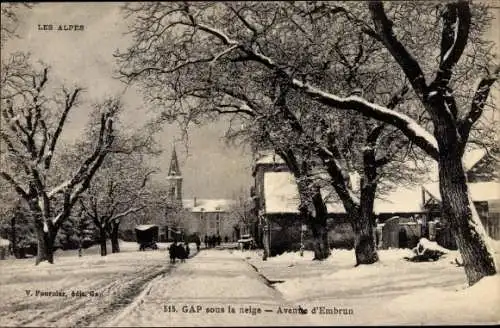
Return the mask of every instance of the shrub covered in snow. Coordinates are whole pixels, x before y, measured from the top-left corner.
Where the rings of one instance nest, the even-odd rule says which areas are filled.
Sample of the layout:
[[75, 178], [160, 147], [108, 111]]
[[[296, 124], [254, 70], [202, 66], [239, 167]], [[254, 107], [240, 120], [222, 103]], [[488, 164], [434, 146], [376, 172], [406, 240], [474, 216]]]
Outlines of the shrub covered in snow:
[[437, 261], [441, 256], [449, 252], [449, 250], [440, 246], [435, 242], [430, 241], [425, 238], [421, 238], [418, 243], [416, 247], [412, 249], [413, 256], [409, 257], [405, 257], [408, 261], [417, 262]]

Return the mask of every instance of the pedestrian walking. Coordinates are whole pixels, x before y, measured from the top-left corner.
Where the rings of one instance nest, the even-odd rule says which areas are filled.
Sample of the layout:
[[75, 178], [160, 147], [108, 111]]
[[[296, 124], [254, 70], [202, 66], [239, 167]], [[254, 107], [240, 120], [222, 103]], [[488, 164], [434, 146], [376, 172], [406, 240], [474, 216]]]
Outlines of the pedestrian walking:
[[176, 255], [176, 250], [177, 248], [176, 241], [175, 241], [170, 245], [169, 250], [170, 263], [174, 264], [175, 263]]
[[186, 251], [182, 244], [179, 243], [175, 248], [175, 256], [180, 259], [181, 263], [185, 262], [186, 256]]
[[197, 249], [197, 253], [198, 252], [200, 251], [200, 247], [201, 241], [198, 235], [196, 235], [195, 241]]
[[190, 251], [188, 242], [186, 242], [185, 245], [185, 252], [186, 258], [189, 258]]

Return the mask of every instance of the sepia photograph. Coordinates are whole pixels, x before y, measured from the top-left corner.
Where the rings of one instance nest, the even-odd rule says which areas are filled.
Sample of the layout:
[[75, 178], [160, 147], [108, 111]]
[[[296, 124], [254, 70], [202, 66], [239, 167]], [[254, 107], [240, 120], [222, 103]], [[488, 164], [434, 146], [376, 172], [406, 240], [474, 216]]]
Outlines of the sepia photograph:
[[500, 15], [500, 0], [386, 1], [330, 1], [1, 2], [0, 139], [0, 327], [147, 327], [465, 325], [500, 325]]

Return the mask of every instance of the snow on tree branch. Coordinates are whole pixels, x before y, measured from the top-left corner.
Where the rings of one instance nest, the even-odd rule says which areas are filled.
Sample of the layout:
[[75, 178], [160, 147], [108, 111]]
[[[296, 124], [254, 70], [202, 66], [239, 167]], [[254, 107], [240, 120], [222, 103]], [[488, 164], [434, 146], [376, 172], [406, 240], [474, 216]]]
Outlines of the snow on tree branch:
[[[256, 48], [241, 44], [237, 41], [232, 39], [221, 30], [196, 22], [194, 16], [190, 15], [193, 26], [216, 37], [227, 45], [236, 46], [248, 55], [248, 59], [258, 62], [287, 76], [290, 80], [290, 85], [294, 88], [299, 89], [312, 98], [328, 106], [342, 109], [355, 110], [368, 117], [376, 119], [392, 125], [399, 129], [411, 140], [420, 147], [433, 158], [437, 158], [438, 152], [438, 147], [437, 142], [432, 134], [427, 131], [416, 122], [408, 116], [382, 106], [371, 103], [360, 97], [354, 96], [343, 98], [326, 92], [294, 78], [273, 60], [267, 56], [259, 52]], [[402, 47], [399, 51], [406, 54], [404, 61], [411, 61], [408, 65], [413, 66], [419, 73], [422, 79], [420, 81], [418, 76], [410, 77], [412, 85], [418, 85], [423, 91], [425, 84], [422, 72], [418, 64], [408, 52]], [[370, 3], [373, 12], [377, 13], [377, 17], [382, 16], [378, 19], [385, 23], [384, 28], [387, 29], [386, 25], [390, 25], [389, 21], [386, 17], [381, 3], [377, 6]], [[390, 33], [386, 31], [396, 41], [391, 28]], [[410, 76], [415, 72], [409, 71]]]
[[468, 2], [463, 0], [456, 3], [447, 4], [445, 11], [443, 14], [443, 24], [441, 44], [441, 60], [437, 80], [444, 80], [446, 86], [447, 85], [452, 74], [451, 70], [461, 57], [467, 43], [471, 21], [471, 14]]
[[128, 215], [139, 211], [145, 208], [145, 206], [139, 206], [141, 207], [131, 208], [125, 211], [115, 215], [109, 219], [109, 221], [113, 221], [118, 220]]

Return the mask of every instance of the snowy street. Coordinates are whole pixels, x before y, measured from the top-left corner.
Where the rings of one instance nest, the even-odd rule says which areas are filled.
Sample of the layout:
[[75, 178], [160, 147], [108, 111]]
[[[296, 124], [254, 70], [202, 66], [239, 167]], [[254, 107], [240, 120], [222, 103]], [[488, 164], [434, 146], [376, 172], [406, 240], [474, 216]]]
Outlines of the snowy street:
[[[416, 324], [476, 322], [499, 322], [499, 295], [493, 291], [499, 288], [499, 276], [490, 277], [471, 289], [465, 290], [465, 276], [462, 268], [453, 265], [451, 260], [457, 255], [454, 251], [440, 261], [425, 263], [411, 263], [402, 259], [410, 250], [394, 250], [380, 251], [381, 262], [371, 266], [353, 267], [353, 251], [338, 250], [326, 261], [320, 262], [312, 261], [312, 252], [306, 252], [302, 258], [295, 252], [261, 261], [259, 251], [204, 250], [185, 263], [177, 264], [169, 275], [155, 279], [142, 294], [115, 319], [108, 322], [106, 326], [184, 326], [211, 325], [215, 326], [232, 325], [328, 325], [397, 323]], [[469, 303], [472, 297], [474, 304]]]
[[35, 267], [33, 259], [16, 260], [12, 259], [0, 261], [0, 289], [2, 296], [0, 300], [0, 326], [55, 326], [59, 327], [78, 326], [100, 326], [113, 318], [142, 291], [147, 283], [156, 277], [167, 274], [172, 269], [168, 262], [167, 244], [160, 245], [160, 251], [139, 252], [137, 243], [120, 242], [122, 252], [102, 257], [98, 254], [98, 247], [93, 247], [84, 251], [83, 257], [78, 257], [76, 251], [57, 251], [54, 264], [42, 263]]
[[[465, 289], [465, 273], [454, 262], [457, 252], [452, 250], [439, 261], [415, 263], [403, 259], [411, 250], [403, 249], [379, 250], [380, 261], [372, 265], [354, 267], [354, 252], [347, 250], [335, 250], [326, 261], [312, 261], [312, 252], [306, 251], [302, 257], [298, 253], [290, 252], [262, 261], [260, 250], [245, 251], [222, 249], [205, 249], [183, 263], [168, 264], [167, 244], [161, 245], [159, 251], [138, 252], [136, 243], [121, 242], [122, 253], [100, 257], [94, 248], [78, 258], [73, 251], [60, 252], [54, 265], [43, 263], [35, 268], [33, 260], [8, 260], [0, 262], [2, 297], [0, 301], [0, 326], [212, 326], [327, 325], [372, 324], [418, 324], [487, 323], [500, 322], [500, 275], [485, 278], [473, 287]], [[495, 256], [499, 259], [500, 243], [495, 243]], [[192, 255], [196, 252], [192, 243]], [[97, 295], [89, 295], [93, 290]]]
[[204, 250], [195, 257], [184, 263], [176, 264], [174, 268], [169, 275], [155, 280], [149, 287], [146, 292], [126, 309], [118, 317], [106, 325], [113, 326], [153, 326], [234, 325], [287, 325], [304, 324], [309, 322], [307, 316], [299, 314], [289, 314], [277, 315], [276, 311], [281, 304], [283, 309], [291, 307], [276, 290], [267, 284], [266, 280], [257, 273], [242, 257], [225, 250]]

